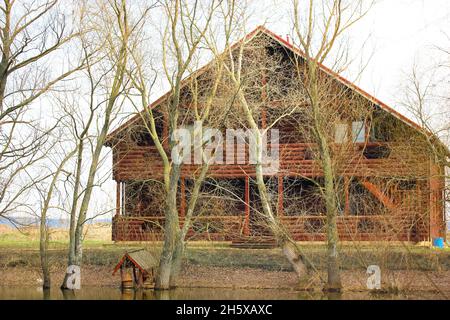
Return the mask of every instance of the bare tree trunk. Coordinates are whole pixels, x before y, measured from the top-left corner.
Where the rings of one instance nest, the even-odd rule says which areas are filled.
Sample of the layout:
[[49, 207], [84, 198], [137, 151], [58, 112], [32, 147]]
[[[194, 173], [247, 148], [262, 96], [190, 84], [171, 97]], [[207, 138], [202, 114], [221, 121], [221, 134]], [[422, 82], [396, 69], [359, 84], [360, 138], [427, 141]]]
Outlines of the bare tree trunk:
[[48, 228], [46, 224], [46, 215], [41, 214], [40, 221], [40, 246], [39, 244], [40, 252], [40, 258], [41, 266], [43, 281], [43, 289], [49, 289], [51, 285], [50, 273], [49, 268], [48, 249], [48, 245], [49, 237]]
[[297, 246], [293, 242], [288, 239], [284, 239], [286, 240], [281, 241], [280, 247], [281, 247], [284, 255], [292, 266], [300, 281], [302, 281], [308, 277], [308, 270], [306, 262], [303, 256], [299, 251]]
[[310, 99], [313, 115], [313, 129], [315, 133], [317, 143], [319, 147], [319, 158], [324, 175], [324, 193], [326, 208], [327, 226], [326, 224], [327, 232], [327, 283], [323, 290], [328, 291], [340, 291], [342, 287], [340, 276], [337, 245], [339, 240], [338, 237], [336, 218], [338, 211], [335, 188], [335, 173], [330, 152], [330, 146], [327, 140], [327, 135], [324, 133], [328, 124], [325, 121], [322, 114], [318, 82], [317, 66], [315, 62], [309, 61], [309, 87]]
[[339, 266], [337, 245], [339, 240], [338, 237], [337, 226], [336, 222], [338, 210], [337, 205], [334, 184], [334, 177], [331, 165], [331, 159], [327, 148], [322, 153], [324, 156], [323, 163], [325, 186], [325, 197], [327, 212], [327, 284], [324, 290], [327, 291], [341, 291], [342, 286]]
[[181, 268], [185, 251], [185, 243], [184, 238], [182, 239], [179, 235], [177, 238], [175, 247], [173, 255], [172, 262], [170, 278], [170, 287], [173, 288], [177, 287], [179, 275], [181, 271]]
[[174, 253], [177, 235], [180, 231], [177, 206], [177, 196], [178, 184], [180, 173], [180, 165], [173, 165], [171, 171], [170, 176], [169, 187], [167, 191], [165, 217], [164, 242], [162, 252], [161, 254], [159, 267], [156, 279], [155, 289], [164, 290], [170, 289], [170, 281], [172, 265], [172, 261]]
[[343, 33], [366, 15], [372, 6], [373, 2], [354, 1], [351, 5], [344, 5], [341, 0], [330, 0], [326, 6], [331, 10], [323, 10], [314, 0], [306, 4], [297, 0], [293, 0], [293, 14], [294, 30], [306, 60], [306, 74], [304, 64], [296, 62], [299, 79], [305, 78], [304, 87], [309, 95], [308, 99], [311, 106], [313, 117], [311, 126], [319, 149], [320, 164], [324, 173], [325, 186], [324, 195], [326, 204], [327, 226], [327, 259], [328, 281], [325, 290], [336, 291], [341, 291], [337, 246], [338, 242], [336, 219], [338, 211], [335, 184], [336, 170], [333, 166], [334, 154], [332, 158], [329, 142], [334, 138], [326, 134], [331, 125], [330, 116], [334, 111], [328, 100], [328, 94], [323, 94], [329, 91], [332, 87], [322, 82], [319, 75], [320, 71], [320, 66], [330, 55], [333, 49], [340, 51], [335, 57], [341, 57], [334, 60], [335, 65], [346, 63], [343, 52], [339, 45], [339, 41]]
[[209, 169], [210, 162], [205, 158], [203, 153], [203, 158], [205, 162], [202, 167], [199, 176], [195, 180], [192, 192], [189, 200], [188, 209], [185, 217], [183, 226], [179, 232], [177, 233], [175, 246], [172, 259], [172, 263], [170, 279], [170, 288], [176, 288], [180, 272], [185, 251], [185, 247], [186, 243], [185, 241], [186, 235], [191, 225], [192, 218], [194, 213], [199, 196], [201, 187], [205, 179], [207, 173]]
[[57, 184], [58, 178], [60, 174], [63, 170], [65, 165], [75, 154], [75, 149], [74, 151], [69, 152], [61, 162], [53, 175], [49, 188], [45, 195], [43, 206], [40, 215], [40, 259], [42, 272], [43, 282], [43, 289], [49, 289], [51, 285], [49, 266], [48, 252], [49, 232], [47, 224], [47, 213], [50, 206], [50, 202], [52, 198], [54, 190]]

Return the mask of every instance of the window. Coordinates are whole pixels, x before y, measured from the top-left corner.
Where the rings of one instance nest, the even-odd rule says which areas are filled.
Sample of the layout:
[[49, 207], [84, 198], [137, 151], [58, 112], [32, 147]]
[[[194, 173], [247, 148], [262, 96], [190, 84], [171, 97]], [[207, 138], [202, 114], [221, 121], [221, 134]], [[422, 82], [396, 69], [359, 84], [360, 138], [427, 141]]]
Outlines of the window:
[[365, 125], [363, 121], [355, 121], [353, 122], [352, 123], [352, 136], [353, 142], [358, 143], [364, 143], [365, 141]]
[[347, 142], [348, 136], [348, 125], [345, 123], [337, 123], [335, 127], [335, 142], [338, 143], [343, 143]]
[[371, 126], [370, 133], [370, 141], [373, 142], [387, 142], [391, 141], [393, 137], [392, 136], [393, 129], [396, 127], [392, 124], [388, 122], [388, 119], [378, 119], [375, 121], [373, 121]]

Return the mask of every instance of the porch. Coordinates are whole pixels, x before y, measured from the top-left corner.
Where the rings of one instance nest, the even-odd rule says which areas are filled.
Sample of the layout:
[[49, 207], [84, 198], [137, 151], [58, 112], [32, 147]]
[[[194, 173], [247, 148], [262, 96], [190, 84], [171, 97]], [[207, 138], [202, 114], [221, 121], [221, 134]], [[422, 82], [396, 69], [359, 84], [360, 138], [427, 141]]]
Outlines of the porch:
[[[429, 221], [426, 214], [426, 201], [429, 195], [422, 190], [427, 186], [425, 181], [387, 181], [364, 179], [350, 179], [342, 176], [339, 202], [339, 215], [337, 221], [339, 237], [343, 241], [358, 240], [369, 240], [416, 241], [427, 240], [429, 235]], [[241, 239], [270, 239], [272, 235], [263, 217], [257, 186], [249, 176], [243, 179], [230, 179], [208, 180], [202, 186], [190, 229], [187, 235], [188, 240], [237, 241]], [[321, 182], [293, 177], [274, 176], [266, 178], [266, 185], [273, 211], [291, 236], [298, 241], [322, 241], [326, 239], [326, 226], [325, 205], [319, 190]], [[113, 221], [113, 232], [112, 237], [114, 241], [157, 241], [162, 239], [164, 227], [163, 197], [155, 186], [162, 185], [158, 182], [133, 182], [118, 184], [118, 209]], [[179, 225], [183, 225], [192, 184], [189, 180], [182, 178], [179, 190]]]

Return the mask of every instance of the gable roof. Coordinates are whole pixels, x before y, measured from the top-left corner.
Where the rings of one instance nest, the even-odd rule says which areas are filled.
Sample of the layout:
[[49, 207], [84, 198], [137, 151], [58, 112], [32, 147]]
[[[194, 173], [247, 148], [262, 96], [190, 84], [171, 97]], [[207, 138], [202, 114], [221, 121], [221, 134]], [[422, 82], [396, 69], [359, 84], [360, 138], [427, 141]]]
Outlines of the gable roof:
[[119, 262], [114, 269], [113, 276], [115, 273], [126, 260], [130, 261], [138, 268], [143, 272], [149, 272], [152, 268], [156, 268], [158, 265], [158, 260], [151, 253], [144, 249], [136, 249], [138, 250], [130, 251], [126, 252], [125, 254]]
[[[425, 133], [424, 128], [415, 122], [381, 101], [356, 85], [330, 69], [321, 63], [319, 63], [320, 70], [340, 82], [340, 83], [356, 92], [383, 110], [414, 129], [423, 133]], [[231, 48], [234, 48], [244, 41], [249, 41], [259, 34], [262, 33], [268, 36], [279, 44], [284, 48], [296, 54], [305, 59], [306, 57], [305, 53], [300, 49], [276, 34], [261, 25], [248, 34], [240, 40], [232, 45]], [[105, 145], [109, 145], [110, 140], [116, 135], [140, 119], [140, 115], [136, 114], [109, 134], [106, 139]], [[182, 87], [191, 79], [197, 76], [207, 69], [213, 61], [211, 61], [182, 80]], [[170, 95], [170, 90], [163, 95], [148, 106], [149, 108], [153, 108], [157, 106], [162, 102]], [[443, 146], [448, 150], [446, 146], [436, 137], [435, 137], [439, 142]], [[431, 132], [425, 132], [428, 134], [434, 136]]]

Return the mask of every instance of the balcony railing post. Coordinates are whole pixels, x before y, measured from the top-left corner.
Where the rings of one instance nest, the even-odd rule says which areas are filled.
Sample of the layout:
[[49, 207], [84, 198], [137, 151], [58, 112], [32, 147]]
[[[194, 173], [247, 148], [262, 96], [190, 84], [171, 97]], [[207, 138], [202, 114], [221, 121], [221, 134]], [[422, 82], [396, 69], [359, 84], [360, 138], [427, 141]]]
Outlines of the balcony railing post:
[[283, 200], [284, 202], [283, 195], [284, 190], [283, 187], [284, 187], [283, 184], [284, 180], [282, 175], [279, 175], [278, 178], [278, 212], [279, 216], [283, 216], [284, 214], [284, 207]]
[[120, 183], [118, 180], [116, 183], [116, 216], [118, 216], [120, 215], [121, 201], [121, 196]]
[[250, 209], [250, 193], [249, 188], [250, 190], [249, 181], [249, 176], [245, 177], [245, 214], [243, 230], [244, 235], [249, 235], [249, 231]]

